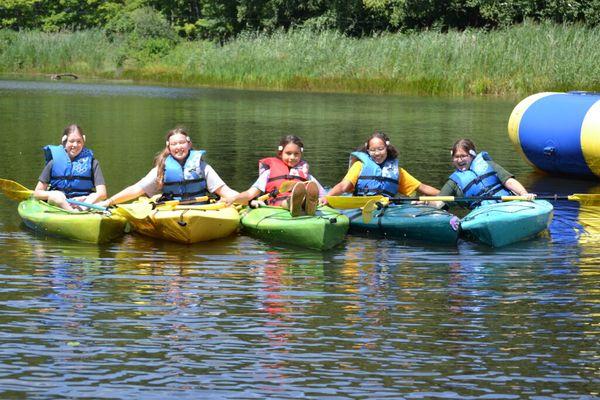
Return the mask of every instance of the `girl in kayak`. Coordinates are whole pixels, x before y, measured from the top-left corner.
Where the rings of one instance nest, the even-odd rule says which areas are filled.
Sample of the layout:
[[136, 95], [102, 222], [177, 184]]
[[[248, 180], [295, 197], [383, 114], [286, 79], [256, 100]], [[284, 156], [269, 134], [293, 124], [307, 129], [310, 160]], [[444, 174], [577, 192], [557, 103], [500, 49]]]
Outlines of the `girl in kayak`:
[[154, 166], [145, 177], [99, 204], [106, 207], [135, 199], [143, 195], [150, 197], [161, 192], [166, 199], [184, 200], [203, 196], [209, 193], [214, 193], [222, 197], [235, 196], [238, 192], [228, 187], [211, 166], [202, 159], [206, 151], [198, 150], [193, 150], [191, 139], [183, 128], [175, 128], [168, 132], [165, 139], [165, 148], [155, 157]]
[[309, 164], [302, 159], [304, 145], [300, 138], [294, 135], [287, 135], [280, 140], [276, 157], [269, 157], [259, 160], [259, 177], [250, 188], [236, 196], [225, 199], [228, 204], [235, 202], [245, 204], [264, 193], [268, 193], [271, 195], [267, 201], [268, 205], [280, 206], [289, 209], [293, 217], [305, 214], [314, 216], [320, 195], [324, 195], [325, 191], [320, 184], [309, 172]]
[[[468, 139], [460, 139], [454, 143], [451, 151], [452, 161], [455, 170], [441, 189], [439, 196], [471, 197], [476, 196], [506, 196], [514, 194], [527, 197], [528, 200], [533, 200], [536, 195], [529, 193], [520, 182], [515, 179], [513, 175], [492, 160], [486, 151], [477, 153], [474, 143]], [[468, 204], [472, 208], [483, 203], [481, 201]]]
[[86, 137], [78, 125], [72, 124], [65, 127], [61, 141], [61, 145], [48, 145], [44, 147], [46, 163], [33, 194], [36, 199], [43, 200], [67, 210], [74, 210], [78, 207], [70, 205], [68, 199], [91, 203], [102, 200], [106, 198], [106, 188], [104, 178], [98, 162], [89, 148], [85, 147]]
[[412, 176], [404, 169], [399, 166], [397, 149], [391, 144], [388, 136], [384, 132], [375, 131], [358, 151], [352, 153], [351, 165], [345, 177], [327, 193], [330, 197], [344, 193], [351, 193], [356, 196], [375, 195], [382, 195], [393, 198], [397, 193], [408, 196], [416, 191], [425, 195], [434, 196], [438, 194], [439, 190], [421, 182]]

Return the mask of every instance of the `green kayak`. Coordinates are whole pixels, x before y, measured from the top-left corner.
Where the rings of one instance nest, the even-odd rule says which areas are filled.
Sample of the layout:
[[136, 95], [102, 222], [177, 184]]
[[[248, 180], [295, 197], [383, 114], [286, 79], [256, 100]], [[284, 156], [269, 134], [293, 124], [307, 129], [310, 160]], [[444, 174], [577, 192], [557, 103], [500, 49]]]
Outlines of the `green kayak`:
[[292, 217], [289, 211], [280, 207], [265, 206], [254, 209], [244, 209], [241, 213], [241, 223], [245, 232], [260, 239], [313, 249], [322, 250], [332, 248], [343, 241], [349, 227], [349, 219], [332, 208], [320, 206], [314, 216], [306, 216]]
[[110, 241], [123, 235], [128, 228], [127, 221], [124, 217], [115, 214], [111, 215], [93, 211], [79, 212], [68, 211], [51, 205], [43, 201], [32, 199], [19, 202], [18, 211], [26, 226], [36, 231], [79, 241], [95, 243], [102, 243]]

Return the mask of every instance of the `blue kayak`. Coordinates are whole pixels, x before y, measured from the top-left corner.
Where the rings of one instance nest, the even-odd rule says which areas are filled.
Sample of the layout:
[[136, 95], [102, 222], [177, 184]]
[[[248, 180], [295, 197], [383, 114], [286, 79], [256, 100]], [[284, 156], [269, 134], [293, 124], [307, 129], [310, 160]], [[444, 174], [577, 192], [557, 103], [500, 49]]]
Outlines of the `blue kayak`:
[[350, 218], [350, 233], [369, 235], [394, 239], [402, 239], [454, 245], [458, 238], [458, 231], [451, 226], [451, 220], [458, 218], [448, 212], [424, 205], [401, 204], [395, 205], [392, 204], [372, 212], [370, 221], [365, 222], [360, 209], [339, 210]]
[[461, 220], [461, 233], [465, 239], [486, 244], [493, 247], [500, 247], [531, 238], [548, 228], [553, 216], [553, 205], [544, 200], [536, 200], [534, 201], [511, 201], [480, 206], [469, 213]]

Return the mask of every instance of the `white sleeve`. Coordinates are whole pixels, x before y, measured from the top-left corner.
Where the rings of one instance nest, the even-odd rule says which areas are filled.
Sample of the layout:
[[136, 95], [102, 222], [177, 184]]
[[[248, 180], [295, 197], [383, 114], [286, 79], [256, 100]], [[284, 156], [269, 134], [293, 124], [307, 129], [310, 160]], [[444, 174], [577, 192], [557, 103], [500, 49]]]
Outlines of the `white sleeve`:
[[211, 166], [206, 163], [204, 171], [208, 192], [213, 193], [225, 184], [225, 183]]
[[270, 171], [271, 170], [267, 169], [260, 174], [258, 178], [251, 186], [259, 190], [263, 193], [265, 193], [268, 180], [270, 176]]
[[147, 175], [137, 182], [135, 185], [141, 188], [149, 198], [153, 196], [159, 192], [159, 189], [156, 181], [157, 177], [157, 167], [154, 167], [149, 171]]

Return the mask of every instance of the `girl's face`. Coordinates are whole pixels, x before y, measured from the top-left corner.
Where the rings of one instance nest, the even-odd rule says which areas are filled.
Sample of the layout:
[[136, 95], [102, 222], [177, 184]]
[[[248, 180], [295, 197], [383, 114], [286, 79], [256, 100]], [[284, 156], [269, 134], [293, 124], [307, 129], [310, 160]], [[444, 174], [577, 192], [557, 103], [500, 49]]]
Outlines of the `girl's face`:
[[295, 167], [301, 160], [302, 154], [301, 150], [299, 146], [293, 143], [288, 143], [283, 149], [281, 153], [281, 158], [284, 163], [290, 168]]
[[187, 136], [179, 133], [170, 136], [168, 140], [169, 144], [168, 146], [171, 156], [175, 158], [177, 161], [182, 162], [186, 159], [192, 146], [191, 142], [189, 141]]
[[465, 150], [459, 147], [454, 153], [452, 157], [452, 161], [453, 165], [457, 170], [462, 171], [468, 170], [473, 160], [473, 156], [471, 155]]
[[385, 143], [382, 139], [376, 137], [371, 139], [370, 139], [368, 143], [368, 147], [367, 151], [370, 156], [376, 163], [380, 164], [384, 162], [387, 158], [387, 147]]
[[65, 149], [71, 160], [72, 160], [80, 154], [84, 147], [84, 141], [82, 136], [77, 132], [72, 132], [67, 136], [67, 140], [64, 144]]

